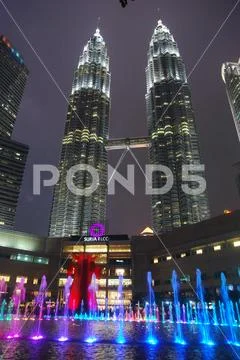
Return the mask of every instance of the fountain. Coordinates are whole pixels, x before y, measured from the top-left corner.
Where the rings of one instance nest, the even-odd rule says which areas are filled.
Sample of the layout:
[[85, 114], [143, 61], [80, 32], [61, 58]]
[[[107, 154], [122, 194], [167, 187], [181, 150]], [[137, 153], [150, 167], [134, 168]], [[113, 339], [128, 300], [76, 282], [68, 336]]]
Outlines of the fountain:
[[7, 311], [6, 320], [10, 320], [8, 321], [12, 320], [12, 316], [14, 304], [12, 300], [13, 299], [11, 299], [8, 304], [7, 309]]
[[[180, 304], [179, 285], [176, 270], [172, 274], [172, 280], [173, 298], [162, 299], [157, 305], [155, 297], [151, 272], [147, 272], [147, 294], [143, 307], [140, 302], [125, 306], [124, 299], [124, 281], [123, 276], [119, 276], [116, 300], [114, 305], [109, 306], [109, 299], [105, 299], [99, 306], [96, 299], [96, 294], [98, 290], [95, 272], [91, 274], [91, 281], [89, 281], [87, 296], [88, 304], [82, 299], [76, 312], [70, 306], [70, 297], [73, 281], [70, 275], [66, 280], [63, 293], [59, 293], [56, 301], [45, 299], [47, 287], [46, 276], [42, 277], [38, 295], [34, 303], [28, 298], [24, 309], [25, 289], [23, 279], [16, 285], [11, 300], [2, 299], [0, 307], [0, 339], [13, 339], [17, 341], [30, 339], [35, 340], [55, 340], [62, 342], [80, 341], [90, 344], [100, 342], [123, 344], [136, 343], [146, 343], [152, 346], [158, 346], [159, 342], [164, 343], [165, 335], [168, 342], [173, 342], [182, 345], [186, 344], [186, 339], [201, 346], [222, 344], [221, 342], [228, 343], [233, 348], [239, 345], [240, 320], [239, 311], [239, 301], [233, 302], [228, 293], [228, 285], [225, 275], [221, 274], [221, 300], [206, 303], [201, 275], [201, 271], [196, 269], [196, 289], [197, 301], [185, 299]], [[20, 330], [28, 323], [27, 330]], [[132, 339], [129, 333], [129, 328], [132, 332]], [[71, 334], [68, 330], [71, 325]], [[11, 331], [9, 335], [8, 331], [9, 327]], [[56, 339], [54, 333], [58, 334]], [[50, 330], [48, 334], [48, 326]]]
[[117, 343], [123, 344], [124, 342], [125, 344], [124, 331], [123, 327], [124, 325], [124, 308], [123, 289], [123, 276], [121, 275], [119, 276], [118, 295], [118, 301], [119, 313], [118, 318], [119, 322], [117, 339]]
[[43, 275], [40, 286], [38, 294], [35, 300], [35, 304], [39, 307], [39, 314], [37, 322], [37, 326], [36, 333], [32, 336], [32, 340], [41, 340], [43, 337], [40, 332], [41, 322], [43, 318], [43, 308], [45, 299], [45, 295], [47, 287], [46, 275]]
[[25, 284], [25, 280], [26, 279], [22, 278], [19, 280], [21, 281], [16, 283], [12, 296], [12, 302], [13, 306], [11, 311], [13, 312], [11, 313], [15, 312], [15, 314], [13, 317], [13, 325], [11, 331], [11, 333], [6, 337], [9, 339], [14, 338], [18, 338], [19, 336], [20, 330], [19, 326], [20, 310], [20, 304], [25, 301], [26, 291], [24, 284]]
[[97, 284], [96, 277], [95, 273], [92, 274], [91, 282], [88, 288], [88, 298], [89, 306], [88, 304], [89, 312], [90, 317], [95, 318], [97, 317], [97, 306], [96, 293], [98, 288]]
[[20, 304], [25, 301], [26, 294], [25, 283], [25, 279], [21, 277], [20, 282], [16, 283], [16, 285], [13, 292], [12, 299], [14, 306], [15, 310], [15, 314], [16, 314], [15, 318], [18, 319], [19, 317]]
[[55, 308], [54, 319], [57, 320], [58, 320], [58, 315], [59, 305], [59, 301], [57, 298]]
[[151, 272], [148, 272], [147, 275], [148, 295], [148, 302], [145, 304], [147, 304], [146, 309], [148, 309], [148, 313], [146, 313], [147, 327], [147, 341], [148, 343], [153, 345], [157, 343], [158, 342], [155, 335], [154, 326], [153, 320], [155, 320], [154, 316], [153, 305], [155, 308], [155, 297], [154, 292], [152, 286], [152, 276]]
[[4, 316], [5, 310], [7, 303], [5, 299], [4, 299], [1, 304], [0, 309], [0, 320], [4, 320]]
[[210, 337], [209, 324], [210, 324], [208, 310], [205, 303], [204, 294], [204, 290], [202, 284], [201, 272], [198, 268], [196, 271], [196, 288], [197, 296], [200, 302], [199, 313], [198, 311], [199, 327], [201, 335], [201, 340], [203, 344], [212, 345], [214, 344]]
[[[63, 331], [61, 334], [61, 335], [58, 340], [62, 342], [67, 341], [68, 339], [68, 323], [69, 307], [68, 305], [69, 303], [70, 290], [73, 280], [71, 276], [68, 276], [67, 280], [64, 287], [64, 307], [63, 326]], [[57, 309], [58, 307], [58, 302], [57, 304]], [[55, 317], [57, 316], [55, 312]]]
[[237, 339], [234, 326], [235, 322], [233, 311], [231, 303], [228, 292], [228, 286], [225, 275], [224, 273], [221, 273], [221, 294], [224, 304], [224, 308], [222, 308], [222, 311], [224, 311], [226, 322], [228, 326], [230, 338], [229, 341], [230, 344], [238, 345], [239, 346], [240, 345], [237, 341]]
[[175, 270], [173, 270], [172, 274], [172, 278], [171, 283], [172, 281], [172, 286], [174, 297], [174, 305], [176, 321], [176, 334], [175, 339], [176, 343], [182, 344], [182, 345], [186, 344], [186, 343], [183, 337], [181, 322], [181, 313], [179, 299], [179, 285], [177, 277], [177, 274]]
[[0, 279], [0, 302], [1, 300], [1, 299], [4, 295], [5, 294], [7, 293], [7, 285], [4, 279], [2, 279], [4, 278]]
[[218, 324], [217, 314], [216, 309], [216, 304], [214, 301], [212, 305], [213, 313], [213, 324], [217, 326]]

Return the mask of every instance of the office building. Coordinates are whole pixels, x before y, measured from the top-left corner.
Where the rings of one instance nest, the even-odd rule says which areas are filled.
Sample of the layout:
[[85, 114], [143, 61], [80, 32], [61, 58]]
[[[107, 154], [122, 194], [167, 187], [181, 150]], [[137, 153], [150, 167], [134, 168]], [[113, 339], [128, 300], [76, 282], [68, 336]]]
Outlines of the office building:
[[[147, 86], [146, 101], [148, 130], [151, 143], [150, 150], [150, 160], [153, 165], [162, 165], [167, 167], [173, 172], [173, 186], [171, 190], [166, 193], [161, 195], [157, 194], [152, 195], [152, 206], [153, 230], [158, 233], [170, 232], [176, 228], [186, 225], [199, 222], [209, 217], [209, 211], [207, 195], [205, 191], [199, 195], [190, 195], [185, 193], [182, 189], [182, 177], [184, 165], [198, 165], [202, 163], [200, 158], [198, 138], [193, 110], [191, 100], [191, 94], [186, 74], [185, 66], [180, 54], [176, 41], [168, 28], [159, 20], [150, 42], [148, 53], [148, 62], [146, 70], [146, 78]], [[162, 188], [166, 183], [168, 176], [159, 171], [155, 171], [153, 175], [153, 188]], [[204, 171], [192, 172], [205, 178]], [[196, 183], [191, 182], [190, 189], [196, 187]]]
[[26, 83], [27, 77], [29, 72], [20, 53], [15, 49], [7, 38], [3, 34], [0, 38], [0, 228], [4, 228], [13, 229], [15, 220], [15, 216], [19, 197], [24, 170], [28, 152], [28, 146], [19, 143], [11, 139], [14, 125], [21, 101]]
[[11, 137], [13, 130], [14, 125], [21, 101], [29, 72], [20, 53], [14, 48], [10, 42], [3, 34], [0, 38], [0, 136], [5, 137]]
[[237, 133], [239, 141], [240, 141], [240, 58], [239, 61], [235, 63], [233, 62], [227, 62], [222, 65], [222, 77], [225, 84], [226, 88], [227, 95], [233, 118]]
[[16, 210], [21, 187], [24, 170], [28, 152], [28, 146], [22, 144], [7, 138], [0, 137], [0, 228], [6, 228], [11, 229], [14, 227]]
[[[107, 153], [105, 147], [108, 136], [109, 122], [110, 96], [110, 85], [109, 58], [107, 52], [107, 48], [99, 29], [97, 29], [95, 33], [87, 43], [79, 60], [78, 66], [74, 74], [72, 90], [70, 97], [64, 136], [62, 143], [62, 150], [59, 168], [60, 172], [60, 179], [55, 188], [50, 223], [50, 236], [57, 237], [76, 235], [87, 235], [90, 225], [97, 223], [105, 224], [107, 185]], [[87, 171], [79, 170], [75, 175], [73, 181], [75, 187], [82, 190], [82, 194], [77, 195], [68, 189], [66, 183], [67, 173], [70, 168], [79, 164], [82, 166], [91, 166], [97, 170], [99, 177], [97, 190], [88, 196], [85, 191], [92, 183], [92, 177]]]

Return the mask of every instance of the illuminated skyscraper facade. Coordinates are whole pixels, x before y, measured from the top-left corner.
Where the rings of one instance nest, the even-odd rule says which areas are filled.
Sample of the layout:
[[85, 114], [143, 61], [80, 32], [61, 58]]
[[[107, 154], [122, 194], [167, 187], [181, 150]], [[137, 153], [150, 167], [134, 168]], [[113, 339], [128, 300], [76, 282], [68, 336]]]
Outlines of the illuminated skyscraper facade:
[[[109, 58], [107, 52], [107, 48], [98, 28], [95, 33], [84, 48], [82, 55], [80, 57], [78, 66], [74, 74], [74, 78], [70, 97], [64, 136], [62, 143], [62, 149], [59, 169], [60, 171], [60, 179], [58, 183], [55, 187], [50, 224], [50, 236], [54, 237], [61, 236], [82, 235], [88, 233], [89, 228], [92, 224], [105, 222], [107, 186], [107, 153], [105, 147], [108, 138], [109, 124], [110, 96], [110, 85]], [[90, 165], [98, 170], [99, 177], [99, 185], [96, 191], [89, 196], [83, 195], [76, 195], [69, 190], [66, 184], [66, 178], [68, 170], [73, 166], [80, 164]], [[74, 185], [81, 190], [86, 189], [91, 185], [92, 181], [91, 175], [85, 171], [80, 171], [75, 174]]]
[[25, 145], [4, 137], [0, 137], [0, 228], [14, 229], [16, 211], [23, 177], [24, 173], [25, 165], [27, 160], [28, 150], [28, 146]]
[[223, 64], [222, 67], [222, 77], [224, 82], [226, 86], [227, 95], [232, 113], [239, 141], [240, 141], [240, 58], [238, 62], [239, 63], [228, 62]]
[[14, 127], [14, 125], [21, 101], [29, 72], [20, 53], [12, 45], [5, 35], [1, 35], [0, 38], [0, 228], [14, 229], [16, 211], [28, 152], [28, 146], [12, 140], [11, 138]]
[[11, 137], [13, 128], [20, 104], [23, 94], [27, 79], [28, 74], [28, 70], [25, 65], [23, 59], [18, 51], [14, 48], [10, 42], [3, 34], [0, 38], [0, 121], [0, 136], [7, 137]]
[[[171, 231], [181, 226], [199, 222], [209, 217], [209, 209], [206, 191], [200, 195], [188, 195], [182, 191], [182, 166], [194, 164], [197, 165], [201, 164], [199, 151], [198, 136], [196, 131], [194, 115], [192, 107], [190, 90], [187, 80], [184, 63], [180, 55], [178, 47], [172, 35], [167, 27], [160, 20], [152, 36], [148, 52], [148, 61], [146, 72], [147, 91], [146, 96], [148, 131], [151, 139], [150, 154], [150, 160], [152, 164], [156, 165], [160, 164], [169, 167], [173, 173], [174, 181], [172, 190], [162, 195], [152, 195], [152, 210], [154, 230], [160, 233]], [[153, 188], [159, 188], [165, 185], [166, 181], [166, 176], [161, 172], [156, 171], [153, 175]], [[198, 172], [197, 174], [204, 177], [204, 173]], [[192, 188], [197, 185], [192, 184]]]

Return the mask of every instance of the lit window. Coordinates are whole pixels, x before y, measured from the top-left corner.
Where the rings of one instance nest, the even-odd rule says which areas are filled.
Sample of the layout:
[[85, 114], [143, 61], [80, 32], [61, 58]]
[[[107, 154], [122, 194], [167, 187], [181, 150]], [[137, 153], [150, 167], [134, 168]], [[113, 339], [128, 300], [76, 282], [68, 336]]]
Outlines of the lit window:
[[[111, 286], [119, 286], [119, 279], [108, 279], [108, 285]], [[132, 284], [132, 280], [130, 279], [123, 279], [123, 284], [124, 288], [126, 286], [131, 286]]]
[[186, 253], [182, 253], [181, 255], [181, 259], [182, 258], [186, 257]]
[[102, 291], [97, 291], [96, 294], [97, 299], [104, 299], [103, 305], [104, 304], [105, 304], [106, 295], [106, 291], [104, 291], [100, 290]]
[[108, 275], [107, 274], [107, 269], [105, 266], [103, 269], [102, 267], [101, 274], [104, 276]]
[[116, 291], [109, 291], [108, 294], [108, 300], [116, 300], [114, 301], [118, 300], [118, 292]]
[[26, 262], [33, 262], [33, 256], [32, 256], [25, 254], [13, 254], [10, 256], [10, 260], [14, 260]]
[[106, 264], [107, 262], [107, 254], [100, 254], [96, 255], [95, 259], [95, 263], [98, 264]]
[[214, 246], [214, 251], [220, 251], [221, 249], [221, 245], [218, 245]]
[[109, 250], [109, 252], [131, 252], [131, 250], [130, 245], [110, 245]]
[[159, 262], [158, 257], [154, 257], [153, 262], [155, 264]]
[[33, 281], [33, 285], [38, 285], [38, 278], [34, 278]]
[[172, 257], [171, 256], [167, 256], [166, 260], [167, 258], [167, 262], [168, 261], [172, 259]]
[[23, 276], [20, 276], [16, 277], [16, 283], [18, 283], [22, 282], [22, 279], [24, 279], [24, 284], [26, 284], [28, 280], [28, 278]]
[[202, 249], [198, 249], [197, 251], [196, 249], [196, 254], [199, 254], [197, 255], [202, 254], [203, 254], [203, 250]]
[[132, 296], [132, 291], [125, 291], [124, 294], [124, 300], [120, 299], [119, 298], [119, 293], [116, 291], [109, 291], [108, 294], [108, 304], [111, 306], [117, 305], [123, 302], [123, 304], [127, 306], [128, 305], [130, 304]]
[[59, 282], [58, 283], [59, 287], [63, 287], [66, 283], [67, 279], [65, 278], [59, 278]]
[[8, 275], [0, 275], [0, 280], [4, 280], [5, 282], [9, 282], [10, 280], [10, 276]]
[[116, 277], [117, 276], [124, 276], [125, 272], [125, 270], [121, 268], [119, 268], [115, 270]]
[[109, 279], [108, 281], [108, 285], [111, 286], [118, 286], [119, 284], [119, 279]]
[[34, 263], [43, 264], [47, 265], [49, 262], [50, 261], [46, 258], [40, 257], [34, 257]]
[[63, 249], [63, 253], [73, 253], [84, 252], [84, 246], [82, 245], [74, 245], [70, 246], [65, 246]]
[[234, 247], [239, 247], [240, 245], [240, 241], [235, 241], [234, 243]]
[[107, 245], [87, 245], [85, 249], [85, 252], [88, 253], [106, 253], [107, 251]]
[[97, 284], [101, 287], [106, 287], [106, 279], [97, 279]]

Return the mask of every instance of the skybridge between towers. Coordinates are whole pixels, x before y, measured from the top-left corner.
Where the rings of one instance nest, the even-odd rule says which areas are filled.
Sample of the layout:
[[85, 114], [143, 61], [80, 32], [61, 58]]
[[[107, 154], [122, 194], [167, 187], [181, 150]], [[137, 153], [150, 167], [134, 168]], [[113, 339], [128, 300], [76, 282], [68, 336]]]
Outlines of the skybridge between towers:
[[134, 138], [125, 138], [111, 139], [107, 141], [106, 148], [107, 151], [116, 150], [133, 149], [149, 148], [150, 146], [150, 138], [148, 137], [138, 137]]

